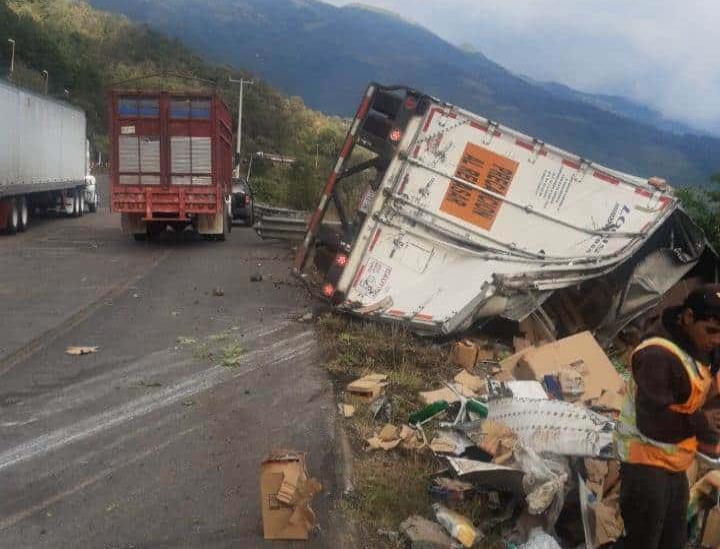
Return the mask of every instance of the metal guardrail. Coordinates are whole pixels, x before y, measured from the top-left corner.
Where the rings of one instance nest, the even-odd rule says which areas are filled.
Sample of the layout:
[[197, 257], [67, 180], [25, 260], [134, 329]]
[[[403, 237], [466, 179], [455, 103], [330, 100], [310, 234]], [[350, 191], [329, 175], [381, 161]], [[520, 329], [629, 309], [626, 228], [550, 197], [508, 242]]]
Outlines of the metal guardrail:
[[264, 204], [255, 204], [254, 209], [255, 223], [253, 228], [262, 239], [276, 239], [290, 241], [302, 241], [305, 235], [307, 228], [309, 212], [276, 207]]

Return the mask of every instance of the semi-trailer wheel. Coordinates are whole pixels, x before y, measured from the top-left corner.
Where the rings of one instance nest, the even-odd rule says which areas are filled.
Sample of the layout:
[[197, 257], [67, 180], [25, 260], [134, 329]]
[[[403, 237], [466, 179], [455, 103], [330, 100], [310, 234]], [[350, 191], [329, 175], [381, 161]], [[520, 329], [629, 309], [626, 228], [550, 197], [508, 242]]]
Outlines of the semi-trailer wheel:
[[82, 217], [85, 213], [85, 209], [86, 205], [85, 200], [85, 196], [83, 191], [78, 191], [79, 209], [79, 217]]
[[19, 221], [18, 230], [23, 232], [27, 229], [29, 222], [29, 213], [28, 208], [27, 197], [23, 195], [16, 199], [19, 217]]
[[10, 211], [8, 217], [6, 228], [7, 233], [12, 235], [16, 234], [19, 228], [19, 222], [20, 215], [18, 205], [16, 199], [10, 199]]

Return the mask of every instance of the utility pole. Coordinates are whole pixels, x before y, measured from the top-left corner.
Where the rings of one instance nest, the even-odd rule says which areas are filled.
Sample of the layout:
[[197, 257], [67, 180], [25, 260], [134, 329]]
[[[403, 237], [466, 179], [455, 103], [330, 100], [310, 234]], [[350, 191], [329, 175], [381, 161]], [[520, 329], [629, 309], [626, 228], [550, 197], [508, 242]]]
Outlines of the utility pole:
[[48, 96], [49, 88], [49, 74], [47, 70], [43, 70], [42, 73], [44, 80], [44, 94]]
[[14, 71], [15, 53], [16, 43], [14, 39], [10, 38], [8, 40], [11, 46], [11, 53], [9, 73], [8, 77], [10, 81], [11, 79], [12, 81]]
[[237, 146], [236, 150], [237, 154], [237, 165], [235, 169], [235, 177], [240, 178], [241, 150], [242, 128], [243, 104], [243, 93], [244, 85], [253, 85], [254, 81], [242, 79], [238, 80], [232, 78], [228, 78], [231, 83], [239, 84], [239, 105], [238, 116], [237, 139]]

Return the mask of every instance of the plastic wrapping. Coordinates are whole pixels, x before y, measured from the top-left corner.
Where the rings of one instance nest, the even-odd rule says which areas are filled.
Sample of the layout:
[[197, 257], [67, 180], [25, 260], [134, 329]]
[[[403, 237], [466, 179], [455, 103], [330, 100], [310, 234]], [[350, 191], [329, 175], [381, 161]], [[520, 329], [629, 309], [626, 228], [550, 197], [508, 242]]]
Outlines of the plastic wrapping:
[[473, 525], [471, 521], [462, 515], [453, 511], [438, 503], [434, 503], [433, 510], [437, 520], [446, 530], [452, 537], [461, 542], [464, 547], [472, 547], [483, 537], [481, 532]]

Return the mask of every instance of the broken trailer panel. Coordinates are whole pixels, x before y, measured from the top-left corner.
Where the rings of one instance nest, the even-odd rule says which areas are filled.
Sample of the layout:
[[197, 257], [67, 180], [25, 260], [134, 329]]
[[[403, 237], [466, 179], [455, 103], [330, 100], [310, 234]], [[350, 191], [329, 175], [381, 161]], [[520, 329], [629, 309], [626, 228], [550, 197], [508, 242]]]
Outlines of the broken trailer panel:
[[[313, 282], [338, 309], [365, 317], [407, 324], [420, 333], [446, 334], [470, 327], [473, 323], [498, 316], [518, 321], [535, 314], [555, 336], [564, 332], [541, 307], [553, 296], [584, 284], [610, 281], [611, 295], [577, 329], [600, 329], [610, 338], [620, 327], [659, 302], [664, 292], [694, 268], [707, 247], [703, 235], [681, 210], [671, 191], [662, 181], [637, 177], [612, 170], [410, 88], [371, 84], [363, 97], [335, 167], [329, 177], [295, 261], [295, 273]], [[348, 203], [344, 178], [370, 168], [378, 174], [356, 203]], [[374, 158], [355, 161], [356, 146], [371, 152]], [[332, 225], [327, 214], [332, 206], [341, 225]]]

